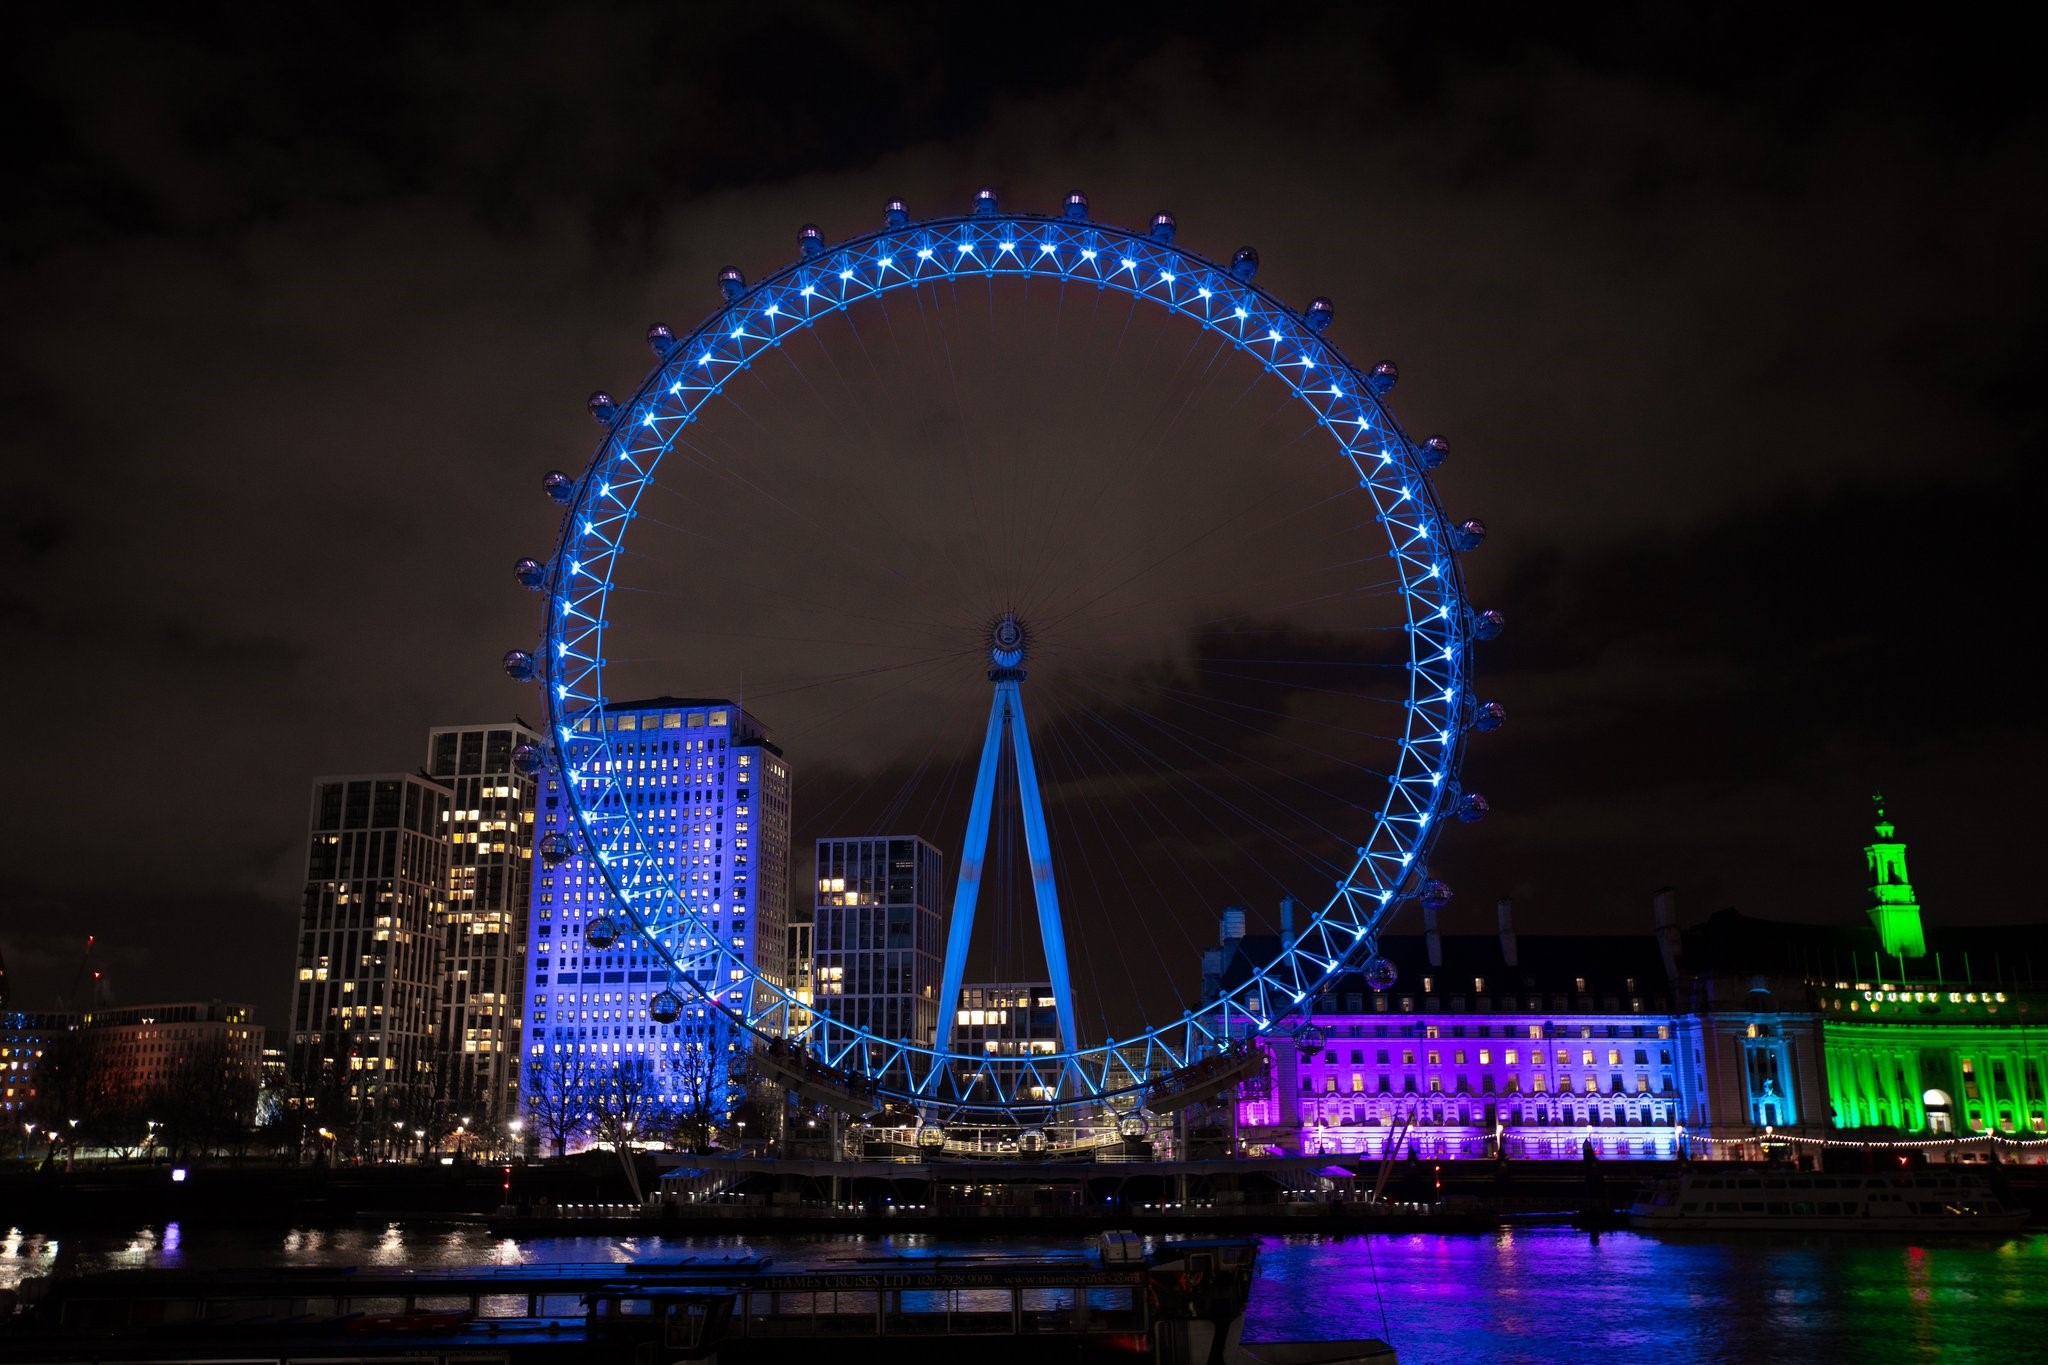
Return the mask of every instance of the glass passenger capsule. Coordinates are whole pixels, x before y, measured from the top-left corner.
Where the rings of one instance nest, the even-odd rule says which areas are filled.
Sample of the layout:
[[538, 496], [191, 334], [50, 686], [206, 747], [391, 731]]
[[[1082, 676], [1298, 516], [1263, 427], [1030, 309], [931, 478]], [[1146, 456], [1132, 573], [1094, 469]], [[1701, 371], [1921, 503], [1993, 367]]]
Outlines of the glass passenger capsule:
[[600, 916], [586, 923], [584, 931], [584, 939], [587, 945], [594, 950], [603, 951], [608, 949], [619, 941], [619, 933], [616, 923], [606, 916]]

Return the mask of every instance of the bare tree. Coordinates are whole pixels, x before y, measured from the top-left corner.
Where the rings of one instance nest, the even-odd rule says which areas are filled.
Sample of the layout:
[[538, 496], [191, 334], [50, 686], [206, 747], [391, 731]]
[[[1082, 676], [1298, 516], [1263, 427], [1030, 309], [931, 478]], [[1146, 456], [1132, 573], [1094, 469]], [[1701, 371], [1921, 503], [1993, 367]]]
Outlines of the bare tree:
[[552, 1147], [555, 1159], [565, 1157], [569, 1143], [587, 1130], [590, 1108], [584, 1093], [585, 1074], [582, 1055], [572, 1051], [531, 1054], [522, 1072], [525, 1109], [539, 1137], [544, 1137]]
[[612, 1061], [606, 1069], [595, 1071], [585, 1092], [594, 1136], [601, 1142], [613, 1145], [637, 1204], [645, 1202], [631, 1143], [660, 1129], [668, 1115], [647, 1063], [641, 1059]]
[[226, 1037], [217, 1035], [197, 1040], [179, 1058], [167, 1083], [148, 1099], [147, 1108], [152, 1116], [160, 1116], [161, 1138], [174, 1152], [213, 1153], [231, 1145], [239, 1154], [256, 1117], [257, 1079], [248, 1066], [246, 1055], [236, 1049]]

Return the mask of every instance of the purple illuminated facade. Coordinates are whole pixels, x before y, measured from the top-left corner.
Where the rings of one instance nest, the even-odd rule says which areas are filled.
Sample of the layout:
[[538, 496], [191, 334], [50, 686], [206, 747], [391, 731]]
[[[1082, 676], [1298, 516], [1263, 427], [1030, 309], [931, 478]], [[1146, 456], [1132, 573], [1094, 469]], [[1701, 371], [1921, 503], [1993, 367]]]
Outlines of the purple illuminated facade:
[[[1517, 936], [1504, 903], [1498, 935], [1441, 935], [1431, 920], [1423, 936], [1387, 939], [1381, 953], [1399, 967], [1399, 980], [1387, 991], [1374, 991], [1359, 973], [1341, 978], [1315, 1002], [1311, 1031], [1275, 1042], [1272, 1072], [1241, 1099], [1238, 1122], [1247, 1147], [1311, 1154], [1383, 1156], [1407, 1122], [1397, 1155], [1579, 1159], [1589, 1143], [1601, 1157], [1671, 1159], [1682, 1151], [1691, 1073], [1657, 936]], [[1225, 987], [1279, 954], [1281, 935], [1244, 935], [1242, 912], [1226, 912], [1220, 946], [1204, 956], [1205, 991]]]

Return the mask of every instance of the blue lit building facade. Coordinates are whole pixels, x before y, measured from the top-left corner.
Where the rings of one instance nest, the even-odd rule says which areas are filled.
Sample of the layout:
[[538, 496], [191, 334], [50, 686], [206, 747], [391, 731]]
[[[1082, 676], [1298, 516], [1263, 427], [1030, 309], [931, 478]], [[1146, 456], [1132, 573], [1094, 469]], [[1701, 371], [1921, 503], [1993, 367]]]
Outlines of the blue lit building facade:
[[[706, 963], [687, 982], [673, 979], [656, 946], [635, 935], [592, 861], [580, 851], [553, 868], [536, 854], [527, 957], [526, 1064], [521, 1077], [524, 1106], [531, 1116], [559, 1096], [584, 1096], [593, 1109], [615, 1090], [620, 1073], [636, 1077], [651, 1110], [705, 1110], [714, 1123], [725, 1114], [729, 1070], [745, 1041], [696, 991], [741, 1005], [744, 986]], [[784, 981], [788, 931], [791, 771], [764, 727], [741, 707], [723, 699], [661, 697], [622, 704], [578, 721], [579, 728], [605, 727], [639, 826], [671, 855], [673, 880], [724, 941], [766, 979]], [[556, 772], [542, 776], [533, 843], [573, 830]], [[686, 1002], [681, 1019], [665, 1024], [650, 1017], [649, 1002], [665, 989], [675, 989]], [[623, 931], [617, 943], [599, 950], [585, 939], [590, 922], [603, 917]], [[669, 945], [679, 957], [710, 944], [707, 940]]]

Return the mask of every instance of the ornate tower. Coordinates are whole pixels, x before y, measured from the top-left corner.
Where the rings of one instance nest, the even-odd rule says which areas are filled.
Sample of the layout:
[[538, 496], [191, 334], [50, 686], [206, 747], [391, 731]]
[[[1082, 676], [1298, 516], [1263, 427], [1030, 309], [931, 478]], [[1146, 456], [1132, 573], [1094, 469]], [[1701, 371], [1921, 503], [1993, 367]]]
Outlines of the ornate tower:
[[1887, 819], [1882, 795], [1873, 797], [1876, 808], [1875, 841], [1864, 849], [1872, 880], [1873, 903], [1867, 913], [1879, 932], [1884, 953], [1903, 958], [1919, 958], [1926, 953], [1920, 910], [1907, 874], [1904, 842], [1894, 838], [1895, 826]]

